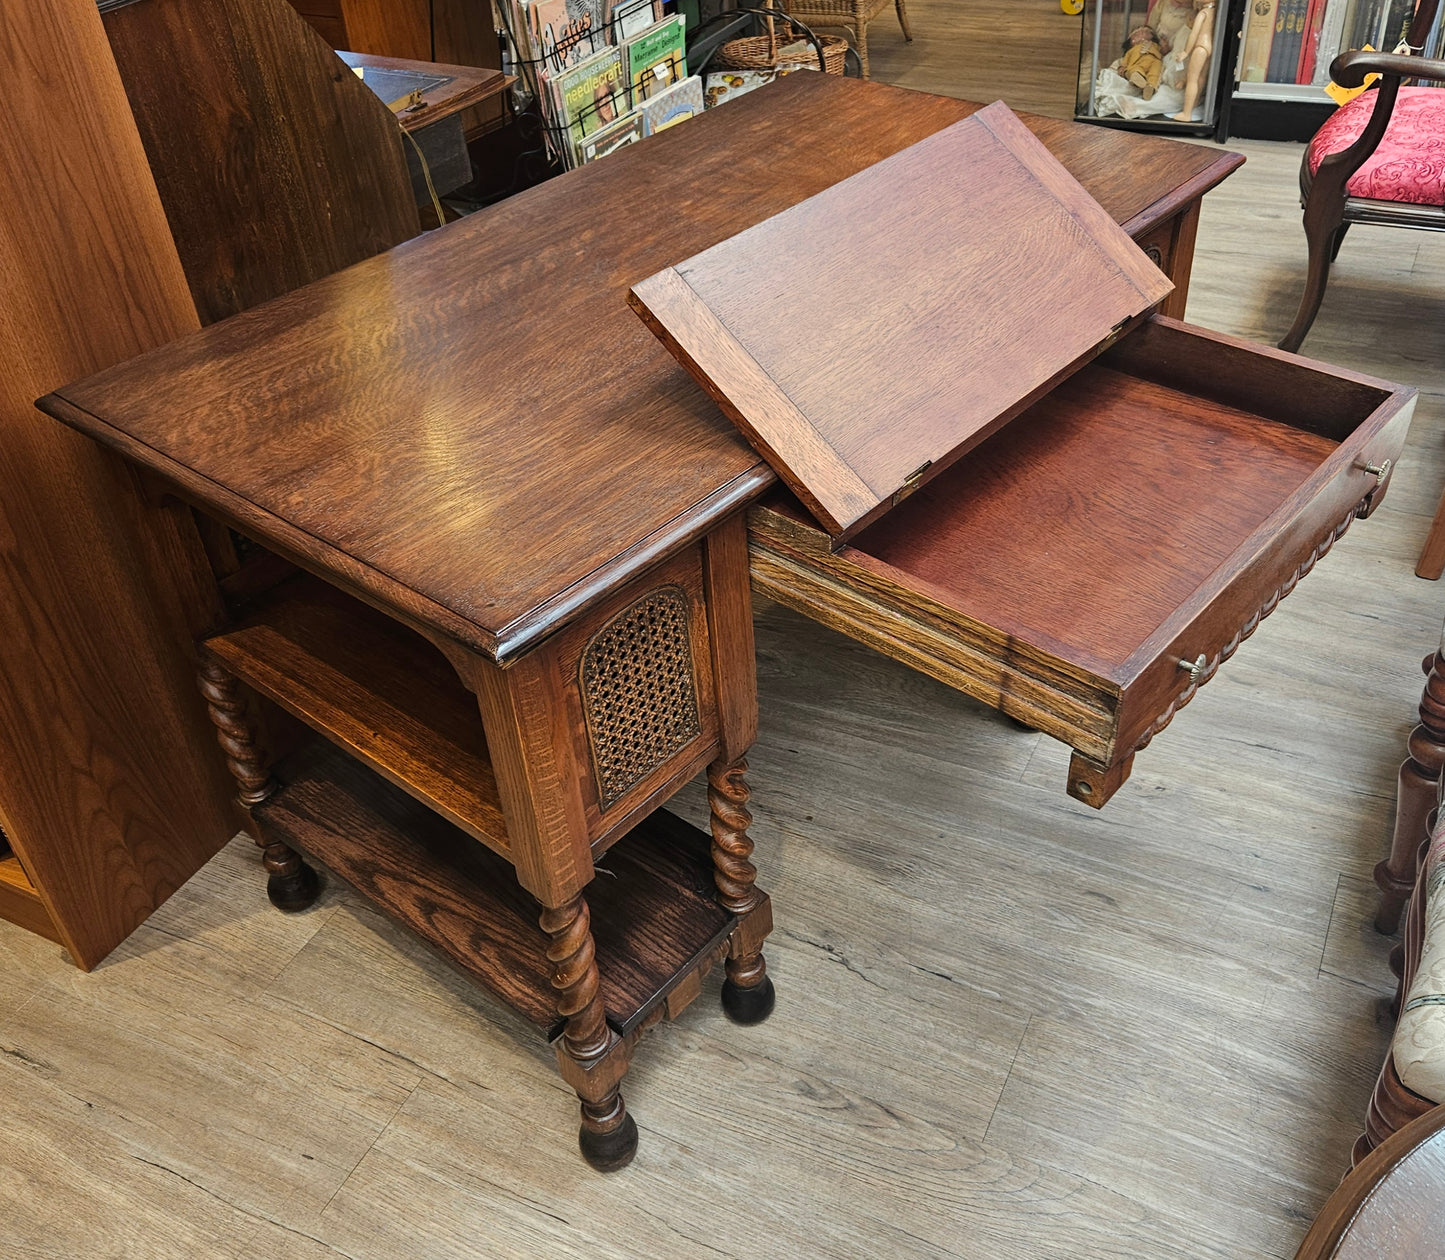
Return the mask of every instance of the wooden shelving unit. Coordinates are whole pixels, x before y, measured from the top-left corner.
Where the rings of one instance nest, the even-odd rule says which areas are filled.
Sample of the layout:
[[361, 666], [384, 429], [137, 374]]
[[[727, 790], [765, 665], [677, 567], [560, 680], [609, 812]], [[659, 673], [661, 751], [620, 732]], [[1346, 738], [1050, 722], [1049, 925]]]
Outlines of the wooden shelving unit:
[[[550, 1037], [557, 1032], [556, 991], [551, 984], [536, 902], [519, 886], [509, 864], [345, 753], [318, 741], [282, 767], [283, 791], [255, 812], [266, 833], [318, 859], [383, 910], [451, 960]], [[715, 901], [708, 836], [664, 811], [656, 811], [607, 854], [605, 875], [592, 883], [588, 896], [602, 995], [611, 1025], [624, 1037], [639, 1027], [688, 979], [720, 959], [736, 920]]]

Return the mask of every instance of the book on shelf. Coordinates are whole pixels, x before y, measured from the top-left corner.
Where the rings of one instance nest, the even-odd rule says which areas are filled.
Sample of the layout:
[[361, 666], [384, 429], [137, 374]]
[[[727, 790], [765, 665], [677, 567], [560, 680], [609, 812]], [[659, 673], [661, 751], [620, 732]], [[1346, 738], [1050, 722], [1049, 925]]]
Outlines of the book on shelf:
[[698, 76], [692, 76], [674, 84], [654, 97], [637, 105], [637, 110], [644, 122], [644, 134], [650, 136], [703, 112], [704, 106], [704, 93], [702, 79]]
[[1287, 58], [1286, 47], [1292, 37], [1295, 0], [1277, 0], [1269, 60], [1266, 73], [1266, 82], [1282, 83], [1282, 68]]
[[1275, 31], [1275, 22], [1279, 0], [1250, 0], [1248, 11], [1248, 21], [1245, 29], [1240, 77], [1243, 82], [1265, 82], [1267, 74]]
[[1311, 0], [1304, 21], [1300, 58], [1296, 69], [1295, 82], [1299, 84], [1308, 84], [1312, 81], [1326, 7], [1326, 0]]
[[685, 19], [680, 13], [662, 20], [622, 44], [626, 73], [633, 106], [649, 99], [687, 77], [685, 54]]
[[1342, 51], [1347, 17], [1352, 6], [1350, 0], [1327, 0], [1316, 51], [1314, 70], [1308, 81], [1321, 88], [1330, 81], [1330, 67], [1335, 57]]

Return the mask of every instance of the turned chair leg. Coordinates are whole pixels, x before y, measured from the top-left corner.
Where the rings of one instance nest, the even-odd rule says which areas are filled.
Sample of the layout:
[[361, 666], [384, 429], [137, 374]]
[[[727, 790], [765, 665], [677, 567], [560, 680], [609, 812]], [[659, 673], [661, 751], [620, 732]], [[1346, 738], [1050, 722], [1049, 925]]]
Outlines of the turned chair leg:
[[1396, 819], [1390, 855], [1375, 868], [1374, 877], [1383, 894], [1375, 925], [1382, 933], [1391, 933], [1398, 927], [1401, 912], [1415, 885], [1418, 849], [1426, 836], [1426, 820], [1436, 801], [1445, 760], [1445, 658], [1438, 651], [1423, 663], [1428, 676], [1419, 707], [1420, 722], [1409, 735], [1408, 754], [1399, 771]]
[[1419, 557], [1415, 571], [1417, 576], [1431, 580], [1438, 580], [1445, 571], [1445, 493], [1442, 492], [1426, 541]]
[[[735, 915], [745, 915], [757, 907], [764, 898], [756, 886], [756, 870], [750, 859], [755, 846], [746, 831], [753, 819], [746, 806], [751, 793], [746, 783], [747, 761], [743, 758], [730, 765], [718, 760], [708, 768], [708, 794], [715, 884], [718, 902]], [[722, 989], [722, 1003], [727, 1014], [742, 1025], [763, 1022], [775, 1007], [775, 988], [768, 974], [760, 942], [736, 937], [725, 966], [726, 974]]]
[[628, 1065], [628, 1048], [607, 1024], [586, 900], [580, 895], [561, 907], [543, 909], [539, 923], [549, 939], [547, 954], [553, 987], [557, 990], [557, 1010], [566, 1023], [555, 1045], [560, 1071], [577, 1092], [581, 1111], [579, 1146], [584, 1159], [595, 1169], [605, 1172], [619, 1170], [631, 1162], [638, 1146], [638, 1130], [619, 1089]]
[[267, 894], [274, 907], [289, 913], [302, 910], [314, 903], [321, 887], [316, 873], [288, 844], [264, 838], [251, 810], [273, 796], [278, 787], [259, 743], [257, 728], [238, 679], [212, 659], [206, 659], [199, 668], [198, 681], [229, 769], [238, 784], [238, 800], [245, 828], [262, 852], [263, 867], [268, 873]]
[[895, 10], [906, 42], [912, 42], [913, 38], [907, 14], [905, 0], [895, 0]]

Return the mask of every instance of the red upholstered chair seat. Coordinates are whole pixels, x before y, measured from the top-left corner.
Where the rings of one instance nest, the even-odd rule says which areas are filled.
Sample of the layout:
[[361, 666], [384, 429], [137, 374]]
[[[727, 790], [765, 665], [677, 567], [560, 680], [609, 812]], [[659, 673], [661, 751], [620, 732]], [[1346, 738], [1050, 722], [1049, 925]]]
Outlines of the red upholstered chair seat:
[[[1386, 201], [1445, 206], [1445, 89], [1424, 86], [1402, 87], [1385, 135], [1376, 150], [1348, 182], [1347, 191], [1350, 196]], [[1312, 139], [1307, 155], [1312, 175], [1325, 157], [1349, 147], [1363, 132], [1375, 105], [1375, 91], [1361, 93], [1331, 116]]]

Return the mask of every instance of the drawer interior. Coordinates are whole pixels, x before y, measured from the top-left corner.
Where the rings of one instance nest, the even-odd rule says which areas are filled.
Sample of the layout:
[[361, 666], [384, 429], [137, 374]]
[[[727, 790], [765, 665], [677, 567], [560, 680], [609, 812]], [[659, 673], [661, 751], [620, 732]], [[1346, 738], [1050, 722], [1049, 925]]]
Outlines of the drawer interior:
[[[853, 541], [852, 557], [971, 619], [1110, 677], [1199, 590], [1220, 567], [1327, 462], [1346, 436], [1391, 396], [1388, 391], [1318, 371], [1300, 361], [1263, 360], [1264, 383], [1249, 380], [1256, 352], [1235, 350], [1175, 325], [1143, 328], [1141, 345], [1120, 347], [1078, 373]], [[1304, 379], [1291, 381], [1291, 370], [1336, 382], [1309, 406]]]

